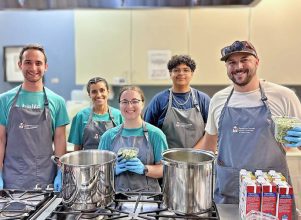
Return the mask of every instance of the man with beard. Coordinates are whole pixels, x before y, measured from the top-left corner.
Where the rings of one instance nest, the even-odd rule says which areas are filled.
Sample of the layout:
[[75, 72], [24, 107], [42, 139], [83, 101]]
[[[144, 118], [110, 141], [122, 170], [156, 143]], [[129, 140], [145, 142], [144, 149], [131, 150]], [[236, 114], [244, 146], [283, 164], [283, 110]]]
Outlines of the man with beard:
[[216, 166], [216, 180], [214, 197], [215, 203], [229, 203], [237, 204], [239, 195], [239, 175], [240, 169], [246, 169], [252, 171], [259, 169], [264, 171], [275, 170], [282, 173], [290, 183], [289, 172], [286, 160], [286, 147], [300, 147], [301, 143], [301, 127], [295, 127], [287, 132], [286, 140], [291, 143], [284, 146], [275, 141], [273, 130], [274, 128], [271, 116], [289, 116], [301, 119], [301, 110], [300, 101], [293, 91], [288, 88], [259, 79], [257, 72], [259, 61], [257, 53], [253, 45], [247, 41], [236, 41], [231, 45], [226, 47], [221, 50], [221, 60], [225, 61], [228, 77], [233, 81], [232, 85], [218, 92], [212, 97], [209, 109], [208, 121], [205, 129], [204, 144], [197, 146], [199, 148], [213, 151], [214, 153], [218, 148], [218, 156]]
[[[0, 95], [0, 189], [11, 189], [32, 190], [38, 183], [43, 189], [49, 184], [54, 184], [55, 190], [60, 191], [62, 178], [60, 169], [57, 170], [55, 165], [51, 160], [51, 156], [54, 154], [59, 157], [65, 153], [66, 149], [66, 144], [65, 127], [69, 122], [64, 99], [47, 88], [43, 84], [43, 77], [48, 67], [46, 55], [43, 46], [32, 44], [24, 47], [20, 52], [18, 65], [24, 76], [24, 80], [22, 84]], [[54, 150], [52, 145], [54, 142]]]

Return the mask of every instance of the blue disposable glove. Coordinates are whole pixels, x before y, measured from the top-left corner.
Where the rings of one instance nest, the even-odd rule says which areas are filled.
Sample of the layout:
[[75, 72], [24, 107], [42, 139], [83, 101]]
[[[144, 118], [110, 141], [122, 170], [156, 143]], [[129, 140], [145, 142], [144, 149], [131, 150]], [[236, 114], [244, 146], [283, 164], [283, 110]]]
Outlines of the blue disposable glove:
[[297, 147], [301, 146], [301, 128], [300, 126], [296, 126], [298, 127], [295, 127], [287, 131], [287, 136], [285, 136], [285, 140], [290, 142], [290, 144], [285, 144], [286, 147]]
[[115, 175], [118, 175], [126, 171], [127, 171], [126, 166], [126, 159], [124, 159], [124, 158], [121, 153], [120, 155], [118, 155], [117, 161], [115, 169]]
[[4, 186], [3, 176], [2, 175], [2, 171], [0, 171], [0, 190], [2, 190]]
[[136, 157], [126, 161], [126, 167], [128, 171], [133, 172], [139, 174], [144, 174], [144, 164]]
[[62, 190], [62, 173], [60, 169], [58, 168], [57, 174], [54, 180], [54, 191], [61, 192]]

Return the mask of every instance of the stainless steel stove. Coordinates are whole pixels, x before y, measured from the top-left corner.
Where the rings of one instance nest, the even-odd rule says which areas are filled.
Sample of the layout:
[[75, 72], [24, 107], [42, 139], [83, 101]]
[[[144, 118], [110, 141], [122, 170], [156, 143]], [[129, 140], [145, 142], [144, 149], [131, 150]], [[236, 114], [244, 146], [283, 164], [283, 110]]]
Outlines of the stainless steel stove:
[[185, 215], [167, 210], [164, 206], [162, 200], [163, 197], [161, 193], [139, 192], [116, 193], [115, 198], [113, 203], [106, 207], [101, 207], [88, 211], [75, 211], [63, 205], [62, 200], [58, 194], [45, 190], [26, 191], [8, 190], [2, 190], [0, 193], [0, 201], [1, 207], [0, 220], [8, 219], [49, 220], [89, 220], [112, 219], [145, 219], [149, 220], [182, 219], [220, 219], [215, 204], [207, 211], [196, 215]]

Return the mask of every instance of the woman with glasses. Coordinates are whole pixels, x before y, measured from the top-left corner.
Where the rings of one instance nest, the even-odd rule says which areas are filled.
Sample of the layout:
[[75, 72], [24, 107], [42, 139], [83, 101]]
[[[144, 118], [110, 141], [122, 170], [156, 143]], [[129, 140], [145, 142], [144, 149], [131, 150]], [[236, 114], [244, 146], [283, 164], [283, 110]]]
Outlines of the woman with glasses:
[[72, 121], [68, 142], [73, 143], [75, 150], [97, 149], [101, 135], [107, 130], [117, 125], [122, 123], [123, 119], [119, 110], [108, 105], [109, 88], [108, 84], [106, 80], [100, 77], [96, 77], [89, 80], [87, 84], [87, 91], [90, 98], [92, 102], [92, 106], [86, 108], [82, 110], [76, 114]]
[[[99, 149], [112, 151], [118, 154], [118, 157], [115, 172], [116, 177], [115, 179], [116, 191], [141, 191], [160, 192], [160, 187], [158, 181], [163, 175], [163, 166], [161, 162], [162, 156], [162, 152], [167, 149], [167, 142], [164, 133], [156, 127], [144, 121], [141, 115], [144, 105], [144, 95], [141, 89], [136, 86], [126, 86], [121, 89], [119, 97], [120, 109], [124, 119], [124, 123], [109, 130], [103, 134], [99, 145]], [[139, 149], [137, 156], [133, 155], [133, 157], [124, 154], [120, 154], [120, 149], [126, 148], [133, 149]]]

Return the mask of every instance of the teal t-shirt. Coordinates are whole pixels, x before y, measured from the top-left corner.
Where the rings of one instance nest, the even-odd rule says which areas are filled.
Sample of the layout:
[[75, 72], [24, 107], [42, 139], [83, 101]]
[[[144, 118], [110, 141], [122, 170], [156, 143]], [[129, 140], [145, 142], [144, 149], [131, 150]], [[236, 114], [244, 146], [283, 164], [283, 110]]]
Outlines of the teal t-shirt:
[[[49, 108], [52, 120], [52, 131], [54, 134], [55, 128], [69, 124], [69, 119], [66, 108], [65, 101], [62, 97], [45, 87], [45, 90], [49, 104]], [[43, 91], [37, 92], [32, 92], [21, 89], [17, 101], [16, 106], [25, 108], [36, 109], [44, 109], [44, 95]], [[0, 94], [0, 124], [6, 127], [8, 123], [8, 118], [9, 112], [13, 103], [13, 100], [17, 93], [19, 86], [18, 86], [4, 93]]]
[[[69, 135], [68, 140], [69, 143], [72, 143], [76, 145], [82, 145], [83, 143], [83, 137], [84, 129], [87, 124], [91, 111], [91, 107], [88, 107], [80, 111], [73, 117], [72, 121]], [[121, 114], [120, 110], [117, 109], [112, 107], [109, 107], [115, 123], [117, 125], [121, 124], [123, 122], [123, 118]], [[108, 113], [103, 114], [99, 114], [93, 113], [93, 115], [92, 120], [97, 121], [107, 121], [111, 120]]]
[[[153, 147], [153, 150], [155, 163], [159, 163], [162, 159], [162, 155], [163, 151], [167, 150], [168, 146], [165, 134], [158, 128], [148, 123], [146, 123], [146, 127], [148, 131], [149, 139], [150, 142]], [[105, 132], [101, 137], [98, 149], [105, 150], [111, 150], [111, 146], [121, 126], [122, 125], [119, 125]], [[129, 136], [144, 136], [143, 127], [132, 129], [123, 128], [122, 133], [121, 135], [126, 137]]]

